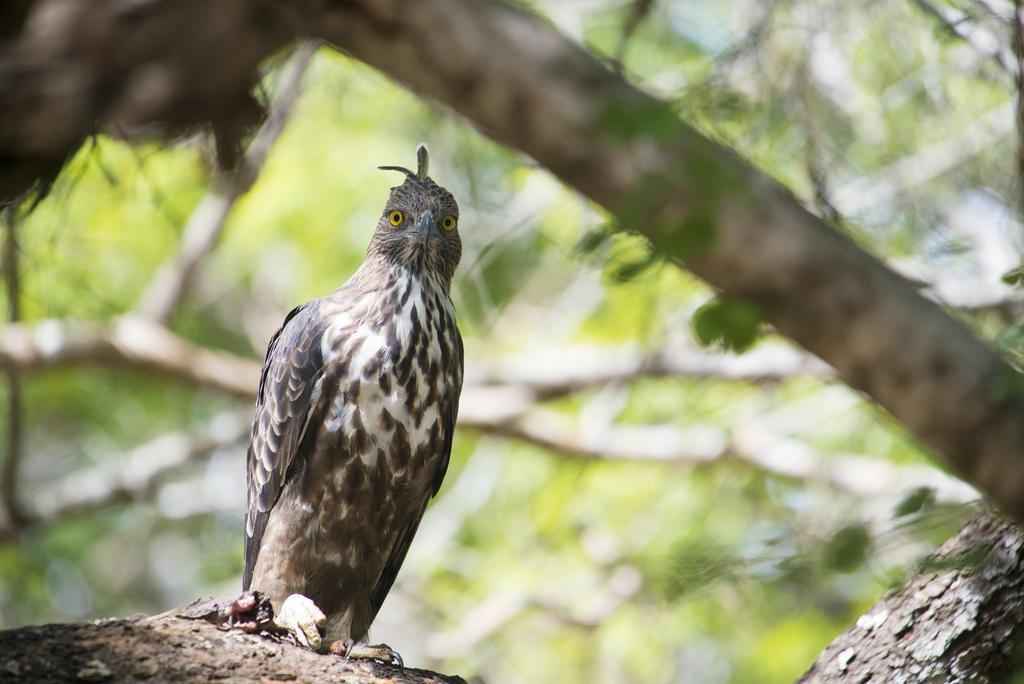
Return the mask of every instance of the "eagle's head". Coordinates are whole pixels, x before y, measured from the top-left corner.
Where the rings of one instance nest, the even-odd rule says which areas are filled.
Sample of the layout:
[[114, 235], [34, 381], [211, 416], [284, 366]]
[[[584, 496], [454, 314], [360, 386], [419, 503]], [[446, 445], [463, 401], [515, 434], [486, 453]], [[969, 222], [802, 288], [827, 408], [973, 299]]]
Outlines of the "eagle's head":
[[433, 274], [440, 277], [443, 283], [449, 284], [461, 257], [462, 247], [458, 230], [459, 208], [451, 193], [434, 182], [428, 175], [428, 154], [426, 146], [420, 145], [417, 151], [418, 169], [415, 173], [403, 167], [385, 166], [381, 169], [402, 171], [406, 176], [405, 182], [392, 189], [370, 244], [368, 253], [383, 258], [391, 264], [407, 268], [421, 275]]

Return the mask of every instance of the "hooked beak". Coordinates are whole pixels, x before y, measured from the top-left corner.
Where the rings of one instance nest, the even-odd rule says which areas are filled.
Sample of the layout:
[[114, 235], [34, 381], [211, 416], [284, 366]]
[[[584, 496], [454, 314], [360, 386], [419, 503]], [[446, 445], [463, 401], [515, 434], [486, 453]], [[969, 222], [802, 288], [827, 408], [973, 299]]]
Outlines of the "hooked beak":
[[427, 211], [421, 215], [417, 224], [417, 230], [421, 239], [425, 241], [429, 238], [439, 234], [431, 212]]

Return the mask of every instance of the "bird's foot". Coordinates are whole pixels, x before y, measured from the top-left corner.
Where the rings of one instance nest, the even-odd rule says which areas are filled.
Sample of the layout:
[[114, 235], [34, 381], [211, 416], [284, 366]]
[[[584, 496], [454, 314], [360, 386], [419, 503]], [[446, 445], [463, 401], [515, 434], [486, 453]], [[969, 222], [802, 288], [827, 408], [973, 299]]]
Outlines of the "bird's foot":
[[292, 594], [287, 597], [274, 621], [278, 628], [285, 630], [293, 634], [300, 644], [312, 650], [320, 652], [324, 649], [323, 636], [327, 621], [326, 617], [311, 599], [301, 594]]
[[385, 644], [372, 645], [360, 642], [356, 642], [350, 639], [334, 642], [330, 647], [330, 653], [352, 659], [366, 659], [378, 661], [400, 668], [405, 668], [401, 655]]

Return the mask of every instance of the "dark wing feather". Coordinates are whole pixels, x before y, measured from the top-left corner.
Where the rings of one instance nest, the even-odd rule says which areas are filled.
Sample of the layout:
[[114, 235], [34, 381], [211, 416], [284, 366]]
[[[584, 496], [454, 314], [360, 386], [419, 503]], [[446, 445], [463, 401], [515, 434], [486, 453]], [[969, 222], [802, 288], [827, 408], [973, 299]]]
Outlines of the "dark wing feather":
[[[427, 499], [425, 499], [419, 509], [410, 519], [409, 523], [401, 530], [375, 586], [371, 593], [371, 607], [370, 620], [373, 621], [395, 581], [426, 509]], [[458, 372], [453, 393], [446, 398], [443, 413], [445, 418], [442, 448], [437, 469], [433, 479], [431, 496], [436, 495], [440, 488], [449, 463], [461, 390], [464, 367], [464, 358], [463, 343], [457, 327], [455, 330]]]
[[318, 395], [323, 374], [321, 341], [326, 325], [320, 314], [319, 300], [315, 300], [292, 310], [270, 341], [261, 374], [255, 413], [247, 456], [247, 478], [248, 504], [246, 527], [243, 590], [249, 589], [269, 513], [278, 500]]

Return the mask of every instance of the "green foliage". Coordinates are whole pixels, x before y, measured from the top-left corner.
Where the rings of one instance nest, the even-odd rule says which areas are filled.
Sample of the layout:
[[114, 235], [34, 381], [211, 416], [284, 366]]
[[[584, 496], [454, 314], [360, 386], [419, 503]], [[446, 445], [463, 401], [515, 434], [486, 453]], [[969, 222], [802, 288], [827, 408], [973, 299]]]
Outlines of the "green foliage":
[[719, 345], [727, 350], [741, 353], [747, 350], [756, 342], [762, 319], [759, 308], [749, 301], [732, 298], [718, 297], [698, 308], [693, 317], [693, 329], [698, 341], [705, 346]]
[[680, 542], [671, 551], [667, 559], [667, 568], [664, 583], [664, 592], [669, 599], [680, 599], [706, 589], [718, 582], [729, 582], [738, 579], [745, 564], [743, 560], [735, 555], [735, 551], [724, 546], [714, 540], [700, 539]]
[[823, 563], [827, 568], [841, 572], [851, 572], [857, 569], [870, 557], [872, 538], [866, 526], [859, 523], [854, 523], [843, 527], [831, 536], [824, 545], [821, 552]]
[[933, 488], [923, 486], [914, 489], [898, 502], [894, 510], [894, 517], [902, 517], [921, 513], [929, 509], [934, 505], [935, 499], [935, 493]]
[[1007, 285], [1018, 286], [1024, 284], [1024, 268], [1020, 267], [1015, 267], [1001, 276], [1001, 280]]
[[608, 245], [617, 232], [616, 228], [610, 224], [604, 224], [584, 233], [577, 242], [574, 250], [582, 257], [587, 257], [597, 252]]
[[602, 268], [609, 282], [621, 284], [627, 283], [647, 273], [653, 268], [665, 264], [665, 258], [659, 253], [655, 251], [647, 239], [633, 232], [618, 230], [610, 224], [604, 224], [583, 234], [574, 247], [574, 251], [582, 259]]

